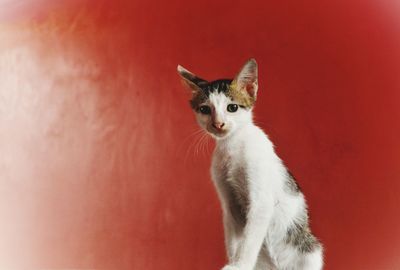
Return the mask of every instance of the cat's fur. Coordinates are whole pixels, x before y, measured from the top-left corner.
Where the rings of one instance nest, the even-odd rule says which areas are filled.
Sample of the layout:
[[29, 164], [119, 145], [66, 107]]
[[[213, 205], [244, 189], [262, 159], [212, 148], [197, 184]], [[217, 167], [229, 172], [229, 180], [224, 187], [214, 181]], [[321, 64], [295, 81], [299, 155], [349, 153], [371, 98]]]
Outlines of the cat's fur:
[[[258, 87], [257, 65], [254, 59], [250, 59], [244, 66], [234, 80], [220, 80], [209, 82], [198, 77], [179, 65], [177, 70], [193, 94], [190, 102], [200, 126], [216, 139], [216, 147], [213, 154], [211, 173], [222, 205], [226, 248], [229, 263], [222, 270], [269, 270], [273, 269], [284, 270], [321, 270], [323, 265], [322, 252], [322, 245], [311, 233], [309, 226], [307, 207], [303, 194], [293, 177], [276, 154], [273, 145], [264, 132], [252, 122], [252, 108], [256, 99]], [[228, 108], [228, 104], [238, 104], [233, 106]]]

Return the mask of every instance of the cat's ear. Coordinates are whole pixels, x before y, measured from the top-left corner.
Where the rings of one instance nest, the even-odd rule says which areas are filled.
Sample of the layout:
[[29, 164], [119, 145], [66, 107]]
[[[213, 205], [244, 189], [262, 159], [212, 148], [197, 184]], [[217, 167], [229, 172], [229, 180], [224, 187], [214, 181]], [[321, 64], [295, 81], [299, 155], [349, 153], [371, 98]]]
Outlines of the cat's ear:
[[258, 67], [256, 62], [255, 59], [249, 59], [242, 68], [235, 78], [233, 82], [234, 85], [236, 86], [237, 90], [246, 92], [252, 99], [255, 99], [256, 97], [257, 92], [258, 88]]
[[182, 78], [184, 83], [186, 84], [193, 93], [201, 90], [202, 85], [206, 85], [208, 83], [206, 80], [202, 79], [189, 71], [183, 67], [179, 65], [177, 66], [177, 70], [179, 74]]

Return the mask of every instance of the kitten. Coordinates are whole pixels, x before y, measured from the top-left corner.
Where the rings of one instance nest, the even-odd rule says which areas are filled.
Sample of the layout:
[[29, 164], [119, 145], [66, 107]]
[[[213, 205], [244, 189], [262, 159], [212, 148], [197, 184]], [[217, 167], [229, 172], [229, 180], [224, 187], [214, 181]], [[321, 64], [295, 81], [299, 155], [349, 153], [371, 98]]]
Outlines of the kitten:
[[257, 62], [251, 58], [242, 68], [234, 80], [223, 79], [209, 82], [198, 77], [179, 65], [178, 72], [192, 92], [191, 106], [195, 113], [198, 124], [216, 140], [216, 147], [213, 154], [211, 173], [222, 205], [225, 239], [228, 261], [223, 270], [272, 270], [321, 270], [323, 265], [322, 246], [311, 232], [309, 226], [307, 207], [303, 194], [293, 177], [276, 154], [272, 143], [264, 132], [252, 122], [252, 111], [256, 98], [258, 87]]

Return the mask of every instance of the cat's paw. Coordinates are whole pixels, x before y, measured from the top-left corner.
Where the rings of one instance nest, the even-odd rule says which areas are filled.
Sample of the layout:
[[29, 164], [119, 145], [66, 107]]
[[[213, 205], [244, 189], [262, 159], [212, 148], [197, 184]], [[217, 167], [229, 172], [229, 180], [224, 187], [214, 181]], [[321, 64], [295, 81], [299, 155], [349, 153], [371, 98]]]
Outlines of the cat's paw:
[[227, 265], [225, 266], [220, 270], [240, 270], [238, 267], [229, 265]]

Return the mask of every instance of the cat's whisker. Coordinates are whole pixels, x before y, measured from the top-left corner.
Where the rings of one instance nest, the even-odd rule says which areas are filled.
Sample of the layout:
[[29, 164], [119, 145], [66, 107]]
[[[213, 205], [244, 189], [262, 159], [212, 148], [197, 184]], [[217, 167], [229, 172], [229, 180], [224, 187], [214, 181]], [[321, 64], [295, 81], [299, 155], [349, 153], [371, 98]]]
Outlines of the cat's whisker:
[[204, 133], [203, 133], [198, 141], [196, 151], [196, 155], [199, 156], [199, 154], [201, 151], [202, 143], [204, 139]]
[[207, 134], [205, 142], [205, 153], [207, 157], [210, 153], [210, 147], [209, 143], [211, 139], [209, 135]]
[[203, 131], [204, 130], [198, 129], [197, 129], [186, 137], [180, 144], [180, 151], [183, 151], [184, 147], [187, 142], [189, 142], [188, 146], [186, 147], [186, 151], [184, 157], [184, 164], [186, 164], [189, 156], [189, 154], [194, 147], [194, 144], [195, 146], [197, 140], [196, 137], [199, 137]]
[[200, 141], [201, 140], [203, 135], [201, 131], [200, 133], [196, 135], [193, 145], [193, 152], [195, 155], [196, 157], [198, 154], [198, 149]]
[[203, 156], [206, 157], [207, 153], [206, 152], [206, 145], [208, 138], [208, 134], [204, 132], [203, 136], [201, 149], [202, 151]]
[[198, 134], [202, 133], [202, 130], [200, 129], [196, 129], [196, 130], [187, 135], [181, 142], [180, 145], [183, 145], [190, 140], [190, 139]]
[[210, 154], [210, 148], [209, 143], [211, 139], [210, 136], [207, 136], [207, 154]]
[[202, 151], [200, 151], [203, 139], [204, 139], [204, 133], [202, 133], [198, 141], [197, 147], [196, 150], [196, 154], [199, 155], [199, 153]]
[[197, 144], [200, 136], [201, 136], [202, 132], [202, 130], [198, 130], [193, 134], [191, 135], [192, 139], [193, 139], [188, 147], [185, 156], [184, 161], [185, 165], [189, 156], [189, 153], [194, 153], [196, 152], [191, 150], [195, 150]]

